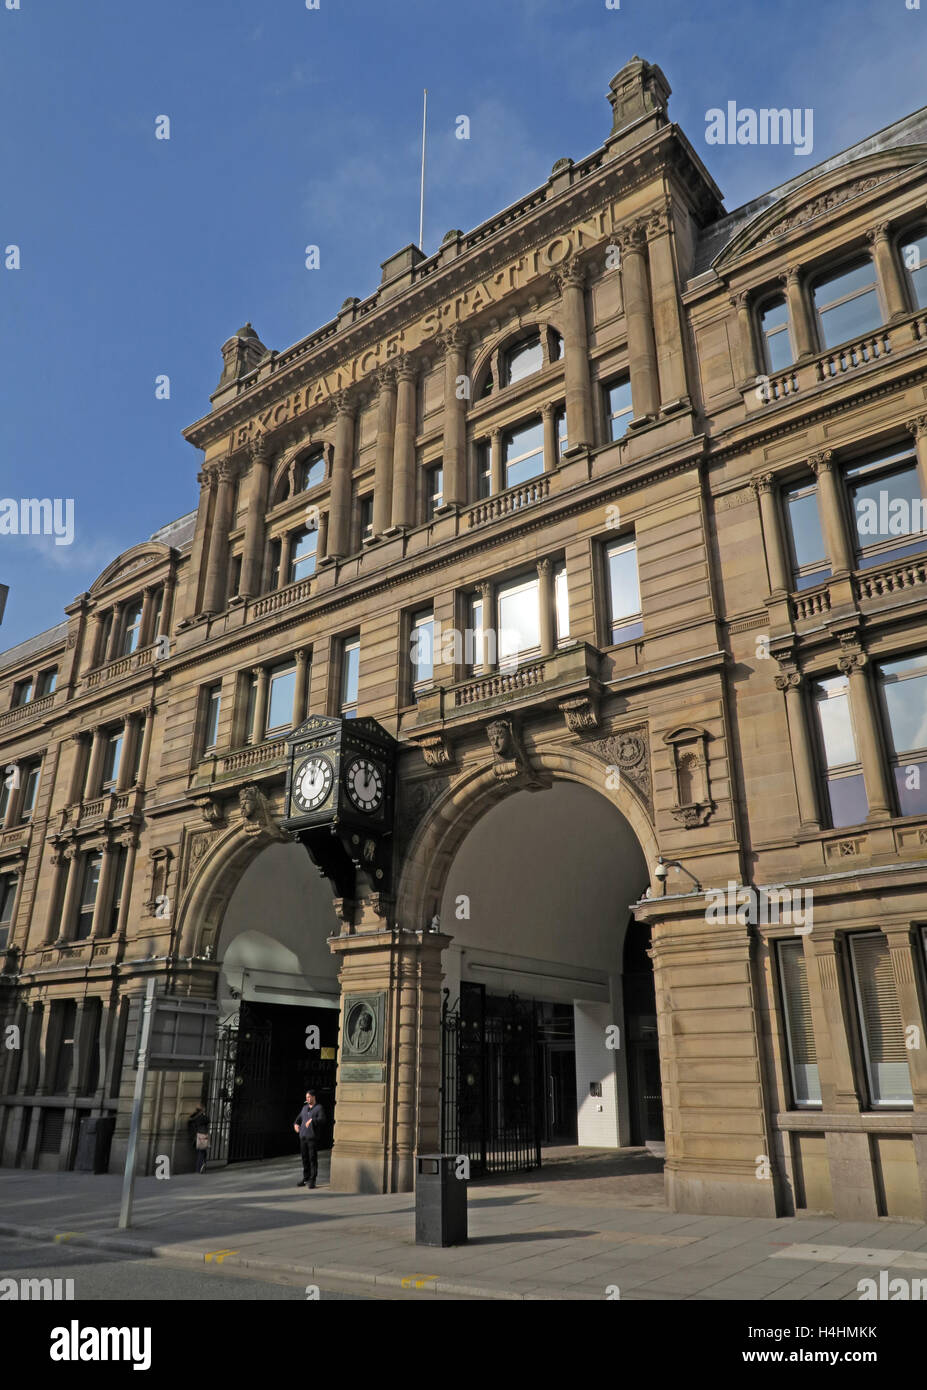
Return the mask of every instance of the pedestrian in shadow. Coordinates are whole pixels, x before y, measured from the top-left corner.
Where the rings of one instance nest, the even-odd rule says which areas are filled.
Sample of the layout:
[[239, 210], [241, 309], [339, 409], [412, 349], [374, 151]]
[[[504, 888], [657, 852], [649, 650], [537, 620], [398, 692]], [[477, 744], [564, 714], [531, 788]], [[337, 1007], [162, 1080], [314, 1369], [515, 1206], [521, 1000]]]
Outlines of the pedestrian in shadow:
[[318, 1171], [318, 1148], [325, 1122], [325, 1113], [318, 1103], [315, 1091], [309, 1089], [306, 1093], [305, 1103], [294, 1121], [293, 1127], [299, 1138], [303, 1169], [303, 1178], [296, 1186], [312, 1189], [316, 1187]]
[[206, 1162], [209, 1143], [209, 1119], [201, 1103], [193, 1113], [187, 1123], [188, 1132], [195, 1149], [196, 1164], [195, 1170], [198, 1174], [206, 1171]]

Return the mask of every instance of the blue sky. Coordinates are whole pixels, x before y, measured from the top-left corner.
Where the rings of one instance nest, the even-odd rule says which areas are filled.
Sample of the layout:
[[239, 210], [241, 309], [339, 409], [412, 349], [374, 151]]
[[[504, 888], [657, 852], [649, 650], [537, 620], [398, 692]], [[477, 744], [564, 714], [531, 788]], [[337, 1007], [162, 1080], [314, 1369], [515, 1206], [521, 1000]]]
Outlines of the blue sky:
[[[303, 0], [64, 0], [0, 0], [0, 247], [21, 247], [21, 270], [0, 269], [0, 496], [74, 497], [75, 542], [57, 547], [52, 537], [0, 537], [0, 581], [11, 585], [0, 650], [53, 624], [114, 556], [196, 505], [199, 456], [181, 437], [182, 428], [206, 413], [221, 369], [220, 343], [249, 318], [267, 345], [281, 350], [332, 317], [347, 295], [367, 296], [378, 284], [380, 262], [418, 235], [418, 180], [422, 87], [429, 87], [429, 138], [424, 249], [432, 253], [449, 227], [469, 228], [546, 180], [556, 157], [583, 157], [609, 134], [608, 80], [635, 53], [661, 65], [673, 89], [670, 106], [733, 208], [926, 103], [927, 12], [897, 0], [790, 0], [774, 5], [713, 0], [622, 0], [616, 11], [597, 0], [330, 0], [309, 12]], [[814, 108], [814, 153], [805, 161], [785, 148], [708, 147], [704, 113], [732, 100], [744, 105]], [[321, 270], [305, 270], [303, 247], [320, 246]], [[171, 117], [171, 140], [155, 140], [155, 117]], [[155, 377], [170, 375], [171, 399], [155, 399]], [[455, 139], [455, 118], [470, 117], [470, 140]]]

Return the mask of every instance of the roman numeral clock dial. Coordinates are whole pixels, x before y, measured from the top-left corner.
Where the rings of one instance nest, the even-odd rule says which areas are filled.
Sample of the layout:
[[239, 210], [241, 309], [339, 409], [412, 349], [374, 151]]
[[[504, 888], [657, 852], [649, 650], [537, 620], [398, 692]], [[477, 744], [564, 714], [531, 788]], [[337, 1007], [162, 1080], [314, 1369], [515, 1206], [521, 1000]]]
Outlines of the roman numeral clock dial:
[[315, 810], [325, 802], [332, 788], [334, 772], [332, 763], [326, 756], [314, 755], [302, 762], [297, 769], [293, 781], [292, 799], [299, 808], [305, 812]]
[[369, 758], [355, 757], [348, 762], [344, 776], [345, 789], [351, 802], [356, 809], [368, 814], [374, 814], [382, 804], [384, 796], [384, 776], [381, 767]]

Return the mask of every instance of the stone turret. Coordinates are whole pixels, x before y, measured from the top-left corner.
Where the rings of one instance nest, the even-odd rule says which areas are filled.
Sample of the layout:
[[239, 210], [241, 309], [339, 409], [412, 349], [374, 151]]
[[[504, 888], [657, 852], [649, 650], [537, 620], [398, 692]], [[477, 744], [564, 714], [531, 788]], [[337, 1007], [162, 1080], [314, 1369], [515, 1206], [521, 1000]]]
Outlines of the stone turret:
[[257, 335], [251, 323], [248, 322], [222, 345], [223, 370], [214, 396], [258, 365], [268, 351]]
[[607, 143], [611, 146], [616, 141], [622, 149], [638, 143], [668, 122], [667, 107], [671, 89], [664, 74], [658, 65], [649, 63], [635, 55], [616, 75], [610, 83], [608, 99], [613, 111], [612, 129]]

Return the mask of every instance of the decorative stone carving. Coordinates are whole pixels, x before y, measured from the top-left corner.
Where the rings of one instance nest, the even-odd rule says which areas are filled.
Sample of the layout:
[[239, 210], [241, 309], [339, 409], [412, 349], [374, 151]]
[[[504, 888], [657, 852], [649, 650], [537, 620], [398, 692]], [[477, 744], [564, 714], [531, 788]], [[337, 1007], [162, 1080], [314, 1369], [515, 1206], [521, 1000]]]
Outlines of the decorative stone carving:
[[578, 262], [575, 256], [571, 256], [562, 263], [553, 274], [553, 278], [561, 295], [567, 287], [583, 288], [586, 278], [586, 269], [584, 265]]
[[160, 901], [169, 897], [169, 884], [170, 866], [173, 855], [168, 847], [158, 847], [149, 852], [149, 887], [144, 905], [146, 915], [155, 915]]
[[223, 823], [225, 817], [224, 806], [221, 800], [212, 794], [193, 798], [202, 815], [203, 819], [210, 825], [219, 825]]
[[399, 853], [403, 854], [417, 827], [424, 818], [431, 807], [448, 789], [449, 783], [447, 777], [431, 777], [420, 779], [410, 783], [400, 784], [398, 794], [397, 837]]
[[426, 735], [412, 741], [422, 750], [425, 761], [430, 767], [437, 768], [450, 766], [454, 761], [454, 752], [448, 739], [445, 734]]
[[838, 670], [847, 675], [855, 671], [861, 671], [867, 663], [868, 657], [866, 653], [861, 651], [847, 651], [837, 659]]
[[798, 670], [786, 670], [775, 676], [774, 681], [776, 688], [783, 692], [791, 688], [797, 688], [801, 685], [802, 675]]
[[284, 840], [288, 838], [272, 814], [265, 794], [255, 783], [247, 783], [239, 791], [239, 804], [242, 820], [242, 828], [248, 836], [268, 835], [275, 840]]
[[776, 221], [755, 243], [759, 247], [784, 233], [807, 223], [815, 218], [833, 210], [857, 196], [870, 191], [896, 174], [894, 170], [882, 177], [870, 176], [855, 180], [812, 199], [790, 214]]
[[511, 718], [501, 717], [490, 722], [485, 730], [493, 755], [493, 773], [499, 781], [506, 784], [518, 782], [526, 786], [539, 786], [540, 782], [528, 763], [517, 726]]
[[670, 813], [684, 828], [690, 829], [705, 824], [716, 807], [710, 795], [709, 772], [707, 745], [709, 736], [706, 729], [696, 726], [681, 726], [664, 735], [664, 742], [670, 749], [676, 801]]
[[596, 697], [588, 695], [583, 695], [559, 702], [558, 707], [563, 715], [569, 733], [580, 734], [599, 727], [599, 703]]
[[621, 777], [632, 786], [645, 805], [649, 816], [653, 818], [651, 775], [649, 761], [649, 743], [646, 725], [619, 731], [609, 737], [588, 743], [587, 747], [607, 764], [618, 768]]

